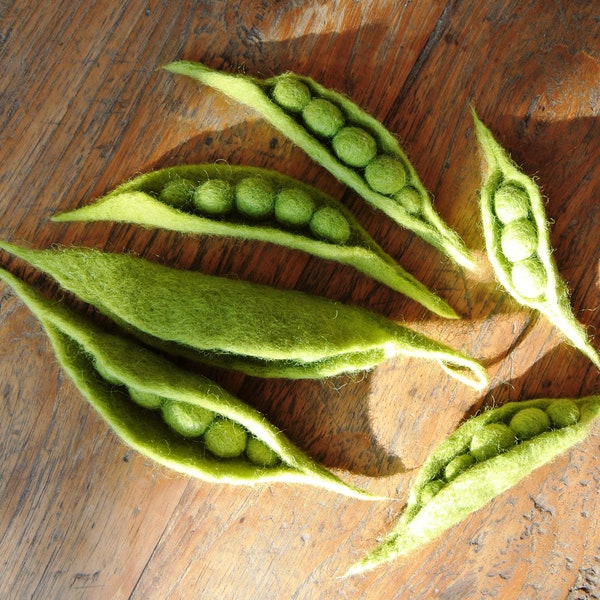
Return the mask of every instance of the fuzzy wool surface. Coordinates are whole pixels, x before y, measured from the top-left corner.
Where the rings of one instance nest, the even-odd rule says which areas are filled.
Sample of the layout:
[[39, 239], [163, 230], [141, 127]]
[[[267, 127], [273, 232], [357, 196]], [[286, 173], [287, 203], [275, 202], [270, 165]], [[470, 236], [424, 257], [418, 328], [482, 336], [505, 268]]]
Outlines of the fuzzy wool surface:
[[173, 350], [193, 351], [200, 360], [218, 362], [220, 356], [225, 366], [260, 375], [320, 378], [326, 375], [370, 369], [387, 358], [403, 354], [437, 361], [448, 373], [474, 387], [481, 388], [487, 384], [486, 372], [480, 364], [456, 351], [408, 328], [401, 326], [365, 309], [290, 290], [279, 290], [273, 287], [162, 266], [130, 255], [105, 253], [90, 249], [76, 248], [57, 250], [31, 250], [0, 242], [1, 247], [24, 259], [51, 276], [63, 287], [115, 320], [142, 334], [147, 341], [165, 342]]
[[444, 485], [438, 486], [438, 491], [427, 503], [423, 503], [423, 490], [428, 490], [431, 483], [438, 483], [440, 475], [456, 456], [464, 456], [475, 434], [490, 425], [509, 422], [518, 413], [527, 408], [546, 409], [556, 400], [550, 399], [539, 399], [507, 404], [468, 420], [432, 453], [421, 469], [409, 493], [408, 502], [393, 531], [372, 551], [365, 556], [348, 571], [348, 575], [354, 575], [377, 567], [387, 562], [409, 554], [435, 539], [500, 494], [516, 485], [531, 473], [582, 441], [588, 436], [595, 420], [600, 414], [600, 395], [569, 401], [581, 409], [578, 423], [563, 428], [545, 431], [494, 456], [468, 466]]
[[[230, 74], [212, 69], [200, 63], [179, 61], [164, 66], [167, 71], [189, 77], [215, 89], [255, 110], [266, 120], [339, 180], [350, 187], [375, 208], [382, 211], [400, 225], [412, 231], [461, 266], [473, 270], [475, 266], [470, 252], [456, 232], [446, 224], [435, 210], [427, 192], [405, 153], [400, 147], [396, 138], [378, 121], [345, 96], [322, 86], [312, 79], [289, 73], [262, 80], [239, 74]], [[377, 192], [366, 181], [362, 168], [355, 168], [343, 162], [335, 153], [329, 139], [315, 134], [298, 117], [298, 112], [307, 106], [311, 98], [323, 99], [338, 107], [346, 119], [346, 123], [360, 129], [374, 141], [376, 150], [401, 162], [406, 172], [407, 183], [420, 194], [419, 213], [413, 215], [391, 196]], [[362, 152], [346, 148], [345, 158], [364, 166], [374, 157], [371, 144], [363, 139]], [[337, 132], [336, 137], [345, 130], [343, 126]], [[347, 146], [338, 139], [338, 146]], [[289, 103], [290, 109], [284, 109]]]
[[[553, 258], [548, 221], [542, 196], [536, 183], [522, 172], [473, 111], [475, 130], [485, 163], [480, 199], [480, 206], [487, 252], [496, 277], [503, 286], [520, 304], [540, 311], [560, 330], [568, 341], [588, 357], [600, 369], [600, 356], [589, 340], [586, 331], [573, 314], [567, 287]], [[528, 226], [530, 233], [523, 236], [520, 230], [526, 221], [513, 218], [515, 214], [526, 215], [530, 222]], [[495, 214], [496, 192], [501, 192], [500, 201], [501, 211], [500, 215]], [[530, 200], [527, 211], [523, 205], [525, 195]], [[503, 233], [507, 227], [509, 234], [503, 241]], [[536, 241], [535, 250], [529, 245], [532, 240]], [[508, 219], [508, 224], [502, 223]]]
[[[47, 298], [5, 270], [0, 269], [0, 278], [10, 285], [44, 326], [60, 363], [84, 396], [119, 437], [128, 445], [159, 464], [184, 474], [210, 481], [235, 484], [253, 484], [267, 482], [293, 483], [314, 485], [357, 498], [376, 499], [371, 495], [347, 484], [313, 461], [292, 443], [260, 413], [227, 392], [211, 380], [180, 367], [126, 335], [108, 331], [64, 305]], [[278, 457], [277, 466], [266, 468], [255, 465], [243, 456], [222, 461], [205, 452], [202, 445], [177, 434], [166, 425], [159, 410], [149, 410], [132, 401], [127, 389], [135, 389], [142, 394], [162, 397], [170, 402], [193, 406], [240, 425]]]
[[[316, 188], [274, 171], [250, 167], [199, 164], [171, 167], [146, 173], [125, 183], [92, 204], [54, 216], [53, 220], [60, 222], [77, 221], [104, 221], [133, 223], [141, 226], [168, 229], [185, 234], [205, 234], [268, 242], [303, 251], [324, 259], [352, 266], [368, 276], [414, 300], [440, 316], [447, 318], [458, 318], [456, 312], [441, 298], [406, 271], [384, 251], [341, 203]], [[275, 199], [274, 214], [281, 222], [241, 220], [231, 213], [227, 219], [215, 219], [206, 214], [192, 214], [160, 201], [160, 192], [173, 181], [194, 180], [199, 183], [198, 192], [206, 184], [216, 187], [214, 181], [221, 181], [230, 185], [233, 190], [242, 180], [259, 178], [269, 182], [279, 193]], [[323, 241], [297, 228], [298, 225], [308, 225], [314, 213], [323, 209], [333, 210], [345, 220], [344, 224], [333, 229], [333, 239], [326, 235]], [[212, 198], [212, 206], [222, 203]]]

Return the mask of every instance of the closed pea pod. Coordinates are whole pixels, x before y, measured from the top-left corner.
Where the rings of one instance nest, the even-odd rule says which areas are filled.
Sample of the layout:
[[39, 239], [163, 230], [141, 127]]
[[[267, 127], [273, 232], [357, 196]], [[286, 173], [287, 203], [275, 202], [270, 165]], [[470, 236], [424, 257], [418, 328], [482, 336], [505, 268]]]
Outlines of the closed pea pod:
[[[539, 399], [505, 404], [499, 408], [487, 411], [465, 422], [434, 451], [422, 466], [410, 491], [406, 506], [393, 531], [372, 551], [348, 571], [348, 575], [364, 572], [396, 558], [407, 555], [439, 537], [447, 530], [484, 506], [495, 497], [514, 486], [536, 469], [551, 461], [585, 439], [589, 434], [595, 419], [600, 413], [600, 396], [595, 395], [577, 400], [565, 399]], [[477, 458], [471, 454], [473, 439], [489, 428], [500, 426], [508, 430], [521, 413], [526, 413], [528, 420], [539, 411], [543, 417], [533, 426], [538, 432], [521, 440], [513, 433], [512, 443], [498, 447], [496, 451]], [[566, 415], [566, 424], [562, 426], [549, 424], [548, 417], [551, 413], [560, 414], [559, 421]]]
[[569, 342], [587, 356], [600, 369], [600, 356], [589, 340], [584, 328], [575, 317], [570, 304], [567, 287], [560, 274], [552, 255], [552, 250], [543, 199], [535, 182], [520, 171], [491, 133], [473, 112], [477, 137], [484, 156], [486, 167], [480, 194], [480, 206], [487, 252], [497, 278], [503, 286], [520, 304], [537, 310], [546, 316], [562, 333]]
[[400, 225], [412, 231], [463, 267], [473, 270], [474, 266], [470, 253], [458, 235], [440, 218], [416, 172], [395, 138], [383, 125], [341, 94], [323, 87], [310, 78], [288, 73], [262, 80], [243, 75], [234, 75], [214, 70], [200, 63], [181, 61], [164, 66], [168, 71], [190, 77], [223, 93], [255, 110], [264, 118], [338, 179], [356, 191], [366, 201], [386, 214]]
[[452, 376], [480, 390], [487, 384], [486, 372], [479, 363], [444, 345], [367, 310], [299, 292], [166, 267], [129, 255], [105, 253], [89, 249], [31, 250], [2, 242], [0, 247], [22, 258], [53, 277], [63, 287], [95, 307], [149, 344], [199, 361], [239, 370], [254, 375], [269, 377], [316, 378], [371, 369], [387, 358], [404, 355], [432, 360]]
[[[227, 392], [214, 382], [198, 374], [184, 369], [125, 335], [105, 330], [60, 302], [50, 300], [8, 272], [0, 269], [0, 278], [11, 286], [44, 326], [61, 365], [93, 407], [127, 445], [156, 462], [178, 472], [208, 481], [235, 484], [251, 484], [277, 482], [315, 485], [339, 493], [363, 499], [376, 499], [367, 493], [347, 484], [313, 461], [294, 445], [260, 413]], [[253, 440], [251, 449], [245, 445], [235, 456], [229, 451], [231, 440], [226, 431], [212, 432], [210, 444], [202, 438], [214, 422], [225, 423], [237, 432], [236, 439], [239, 448], [241, 438]], [[196, 419], [204, 422], [203, 430], [192, 431], [191, 423]], [[143, 397], [143, 405], [134, 400], [132, 390], [136, 390], [138, 399]], [[160, 401], [147, 403], [151, 397]]]
[[[455, 311], [442, 299], [406, 271], [380, 247], [341, 203], [316, 188], [272, 170], [241, 166], [203, 164], [171, 167], [143, 174], [125, 183], [90, 205], [54, 216], [54, 221], [107, 221], [131, 223], [147, 227], [159, 227], [187, 234], [205, 234], [264, 241], [303, 251], [325, 259], [348, 265], [416, 301], [438, 315], [448, 318], [457, 318]], [[180, 181], [196, 185], [185, 211], [161, 200], [164, 188]]]

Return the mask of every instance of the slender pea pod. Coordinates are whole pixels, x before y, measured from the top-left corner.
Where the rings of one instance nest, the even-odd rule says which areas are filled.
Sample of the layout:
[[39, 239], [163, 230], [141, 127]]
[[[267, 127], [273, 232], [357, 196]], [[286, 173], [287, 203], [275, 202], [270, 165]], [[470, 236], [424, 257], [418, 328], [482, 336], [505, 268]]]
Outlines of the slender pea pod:
[[460, 265], [472, 270], [474, 266], [470, 253], [458, 235], [446, 225], [435, 210], [428, 195], [415, 170], [393, 135], [379, 122], [343, 95], [323, 87], [310, 78], [288, 73], [262, 80], [239, 74], [230, 74], [214, 70], [202, 64], [186, 61], [177, 61], [163, 67], [168, 71], [190, 77], [225, 94], [255, 110], [265, 119], [338, 179], [356, 191], [365, 201], [386, 214], [397, 223], [418, 235]]
[[566, 284], [561, 277], [553, 257], [544, 203], [539, 189], [533, 180], [522, 173], [486, 127], [473, 112], [477, 136], [486, 162], [486, 169], [480, 195], [481, 212], [487, 252], [497, 278], [504, 287], [520, 304], [540, 311], [560, 330], [570, 343], [582, 352], [600, 369], [600, 357], [590, 342], [583, 326], [578, 322], [573, 313]]
[[482, 389], [487, 383], [486, 371], [479, 363], [440, 343], [367, 310], [292, 290], [279, 290], [273, 287], [162, 266], [130, 255], [106, 253], [88, 249], [32, 250], [1, 241], [0, 247], [23, 259], [51, 276], [63, 287], [95, 307], [149, 344], [208, 363], [264, 377], [317, 378], [370, 369], [389, 357], [406, 355], [434, 360], [449, 374], [477, 389]]
[[364, 572], [396, 558], [407, 555], [439, 537], [447, 530], [484, 506], [495, 497], [517, 484], [536, 469], [551, 461], [585, 439], [589, 434], [595, 419], [600, 413], [600, 396], [595, 395], [577, 400], [565, 399], [541, 399], [512, 403], [484, 413], [465, 422], [435, 450], [423, 465], [409, 493], [407, 504], [395, 528], [376, 549], [368, 554], [348, 571], [349, 575]]
[[363, 499], [376, 499], [366, 492], [345, 483], [310, 459], [257, 411], [233, 396], [209, 379], [181, 368], [128, 336], [106, 330], [61, 303], [50, 300], [5, 270], [0, 269], [0, 278], [9, 284], [44, 326], [61, 365], [90, 403], [125, 443], [154, 461], [178, 472], [208, 481], [235, 484], [278, 482], [316, 485], [335, 492]]
[[442, 317], [457, 318], [457, 314], [449, 305], [401, 267], [375, 242], [343, 205], [320, 190], [274, 171], [250, 167], [207, 164], [171, 167], [144, 174], [126, 182], [93, 204], [52, 217], [56, 221], [85, 221], [106, 220], [169, 229], [183, 233], [218, 235], [271, 242], [351, 266], [418, 302]]

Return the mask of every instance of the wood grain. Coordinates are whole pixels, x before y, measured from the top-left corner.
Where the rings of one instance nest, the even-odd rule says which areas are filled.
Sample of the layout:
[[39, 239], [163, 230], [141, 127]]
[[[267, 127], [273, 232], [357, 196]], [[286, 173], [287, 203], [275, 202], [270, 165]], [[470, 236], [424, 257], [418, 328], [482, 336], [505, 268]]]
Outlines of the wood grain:
[[[540, 396], [577, 397], [600, 391], [600, 377], [589, 361], [565, 344], [548, 322], [517, 306], [495, 283], [483, 249], [477, 205], [480, 163], [469, 112], [471, 104], [526, 172], [536, 177], [546, 198], [556, 262], [570, 287], [575, 313], [593, 334], [600, 325], [600, 4], [595, 0], [550, 3], [541, 1], [267, 1], [232, 2], [144, 0], [58, 3], [0, 0], [0, 238], [30, 245], [75, 244], [139, 254], [167, 264], [307, 291], [363, 306], [413, 326], [485, 362], [491, 378], [489, 389], [479, 395], [418, 360], [395, 359], [365, 376], [324, 381], [265, 381], [226, 372], [210, 372], [222, 385], [262, 411], [297, 444], [349, 482], [390, 497], [386, 502], [360, 502], [306, 487], [274, 485], [254, 488], [217, 486], [171, 474], [127, 449], [95, 414], [60, 371], [38, 323], [6, 286], [0, 286], [1, 457], [0, 496], [0, 595], [17, 599], [314, 598], [571, 599], [600, 597], [600, 526], [598, 434], [500, 497], [412, 557], [358, 578], [340, 579], [343, 572], [393, 526], [416, 470], [430, 451], [466, 417], [484, 406]], [[447, 323], [351, 269], [267, 244], [182, 236], [126, 226], [52, 224], [51, 214], [85, 204], [133, 175], [161, 166], [217, 160], [269, 167], [310, 182], [342, 199], [383, 247], [465, 316], [460, 322]], [[480, 270], [469, 275], [371, 209], [252, 112], [159, 67], [175, 59], [198, 60], [215, 67], [264, 77], [289, 70], [311, 76], [354, 99], [399, 137], [443, 216], [475, 252]], [[2, 255], [1, 264], [51, 293], [57, 290], [18, 261]]]

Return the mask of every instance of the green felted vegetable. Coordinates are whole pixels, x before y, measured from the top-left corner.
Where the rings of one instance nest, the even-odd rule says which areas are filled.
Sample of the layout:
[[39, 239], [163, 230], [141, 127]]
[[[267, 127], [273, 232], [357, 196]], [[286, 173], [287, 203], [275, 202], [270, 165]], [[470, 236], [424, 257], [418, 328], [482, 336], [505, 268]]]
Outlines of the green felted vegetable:
[[[236, 484], [251, 484], [267, 482], [279, 482], [316, 485], [332, 491], [363, 499], [376, 499], [367, 493], [345, 483], [315, 463], [296, 447], [262, 415], [224, 390], [214, 382], [198, 374], [184, 369], [125, 335], [107, 331], [66, 306], [64, 302], [51, 301], [10, 273], [0, 269], [0, 278], [9, 284], [41, 322], [48, 334], [60, 363], [84, 396], [113, 430], [127, 445], [156, 462], [181, 473], [208, 481]], [[183, 406], [188, 417], [194, 412], [206, 421], [218, 414], [219, 422], [234, 423], [239, 438], [250, 435], [264, 445], [262, 455], [251, 450], [234, 458], [224, 459], [210, 452], [202, 437], [188, 440], [189, 430], [182, 436], [168, 425], [175, 423], [180, 427], [183, 414], [175, 415], [177, 406]], [[132, 400], [132, 389], [139, 396], [162, 398], [162, 411], [144, 408]], [[212, 432], [211, 446], [217, 450], [231, 441]]]
[[[306, 252], [322, 258], [351, 266], [380, 282], [416, 301], [442, 317], [457, 318], [457, 314], [447, 303], [402, 268], [381, 248], [342, 204], [316, 188], [273, 171], [249, 167], [207, 164], [171, 167], [141, 175], [120, 186], [93, 204], [55, 216], [54, 221], [89, 221], [102, 220], [133, 223], [144, 226], [163, 228], [189, 234], [205, 234], [266, 241]], [[174, 180], [194, 181], [197, 186], [193, 196], [197, 211], [193, 214], [173, 208], [159, 201], [163, 188]], [[338, 225], [322, 227], [320, 221], [324, 215], [334, 213]], [[243, 214], [234, 209], [234, 195], [243, 208]], [[259, 188], [265, 193], [255, 197]], [[318, 212], [316, 223], [311, 221]]]
[[[372, 206], [382, 211], [399, 224], [415, 233], [460, 265], [474, 270], [474, 264], [470, 253], [458, 235], [445, 224], [434, 209], [428, 194], [411, 164], [395, 138], [381, 123], [366, 113], [346, 97], [322, 86], [310, 78], [288, 73], [263, 80], [242, 75], [219, 72], [199, 63], [180, 61], [166, 65], [165, 70], [190, 77], [221, 92], [253, 109], [308, 154], [312, 159], [332, 173], [335, 177], [353, 189]], [[378, 173], [379, 165], [369, 170], [369, 163], [373, 160], [379, 161], [385, 159], [397, 161], [391, 172]], [[391, 193], [390, 180], [399, 180], [398, 162], [405, 174], [404, 187]], [[311, 105], [317, 100], [325, 101], [339, 110], [328, 109], [312, 110]], [[409, 197], [418, 194], [418, 202], [405, 203], [405, 187], [410, 187]], [[365, 178], [365, 167], [371, 173]]]
[[267, 286], [194, 272], [174, 269], [128, 255], [104, 253], [90, 249], [30, 250], [2, 242], [0, 247], [20, 257], [55, 278], [59, 284], [153, 345], [209, 363], [240, 370], [250, 374], [271, 377], [316, 378], [368, 369], [393, 356], [406, 355], [434, 360], [452, 376], [478, 389], [487, 385], [486, 372], [479, 363], [427, 337], [364, 309], [291, 290], [280, 290]]
[[[395, 528], [379, 545], [348, 571], [348, 576], [375, 568], [388, 561], [407, 555], [439, 537], [447, 530], [487, 504], [492, 499], [517, 484], [536, 469], [551, 461], [586, 438], [596, 417], [600, 414], [600, 396], [595, 395], [578, 400], [540, 399], [506, 404], [499, 408], [487, 411], [465, 422], [434, 451], [422, 466], [410, 491], [407, 504]], [[548, 430], [538, 426], [542, 432], [525, 440], [512, 441], [508, 449], [501, 444], [494, 453], [481, 460], [469, 459], [473, 439], [492, 426], [508, 430], [510, 423], [524, 411], [529, 419], [534, 408], [542, 414], [541, 422], [545, 423], [549, 413], [572, 415], [573, 404], [579, 410], [579, 419], [573, 423], [567, 415], [568, 425]]]
[[480, 205], [487, 252], [497, 278], [503, 286], [520, 304], [540, 311], [560, 330], [570, 343], [586, 355], [600, 369], [600, 355], [590, 343], [584, 328], [575, 318], [570, 304], [567, 287], [560, 274], [553, 258], [549, 232], [543, 199], [535, 182], [520, 171], [491, 133], [473, 112], [476, 132], [486, 165], [482, 184]]

